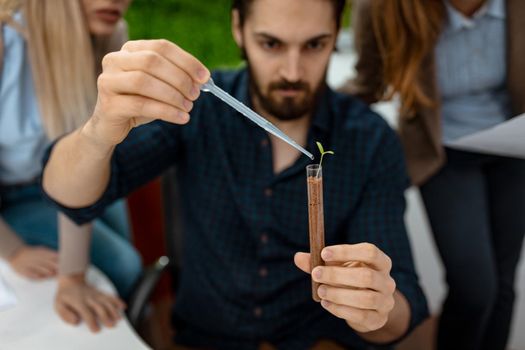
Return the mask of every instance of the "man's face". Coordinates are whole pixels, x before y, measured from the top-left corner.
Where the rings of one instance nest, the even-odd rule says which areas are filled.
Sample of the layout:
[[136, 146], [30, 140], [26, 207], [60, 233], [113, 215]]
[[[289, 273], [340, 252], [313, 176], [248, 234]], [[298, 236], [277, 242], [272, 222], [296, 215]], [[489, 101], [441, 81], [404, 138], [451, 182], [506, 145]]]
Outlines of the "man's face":
[[324, 86], [328, 62], [335, 45], [337, 31], [333, 4], [326, 0], [254, 0], [246, 17], [244, 25], [241, 29], [237, 16], [234, 11], [233, 32], [236, 41], [246, 55], [251, 77], [250, 87], [254, 104], [274, 117], [283, 120], [294, 120], [312, 112], [319, 93]]

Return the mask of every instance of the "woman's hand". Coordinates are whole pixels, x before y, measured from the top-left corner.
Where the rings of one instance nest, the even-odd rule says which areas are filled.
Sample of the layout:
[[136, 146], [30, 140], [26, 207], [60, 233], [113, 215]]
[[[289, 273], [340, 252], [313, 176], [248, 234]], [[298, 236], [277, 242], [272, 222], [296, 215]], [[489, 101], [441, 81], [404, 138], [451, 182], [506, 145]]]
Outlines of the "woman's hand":
[[32, 279], [42, 279], [52, 277], [57, 274], [58, 256], [57, 252], [48, 248], [44, 247], [23, 246], [16, 251], [7, 259], [12, 268], [19, 274]]
[[83, 320], [92, 332], [98, 332], [100, 329], [100, 324], [112, 328], [121, 318], [121, 313], [125, 308], [125, 304], [120, 298], [106, 294], [87, 284], [83, 274], [70, 276], [60, 276], [58, 280], [58, 288], [55, 300], [55, 309], [61, 318], [68, 324], [77, 325]]

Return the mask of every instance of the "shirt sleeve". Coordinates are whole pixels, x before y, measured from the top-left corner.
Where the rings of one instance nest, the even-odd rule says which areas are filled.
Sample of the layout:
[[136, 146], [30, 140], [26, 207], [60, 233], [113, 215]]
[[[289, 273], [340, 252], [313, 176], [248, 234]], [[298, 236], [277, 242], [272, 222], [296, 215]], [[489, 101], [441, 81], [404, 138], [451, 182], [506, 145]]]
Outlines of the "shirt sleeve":
[[[180, 131], [184, 126], [173, 125], [162, 121], [155, 121], [132, 130], [126, 139], [116, 147], [111, 162], [111, 175], [107, 188], [99, 200], [90, 206], [82, 208], [70, 208], [62, 205], [53, 199], [44, 190], [44, 197], [50, 201], [77, 224], [80, 225], [89, 222], [102, 214], [105, 208], [117, 199], [127, 196], [130, 192], [152, 180], [158, 176], [175, 162], [180, 152]], [[44, 168], [47, 163], [55, 143], [47, 150], [44, 160]]]
[[417, 277], [404, 221], [405, 201], [404, 192], [409, 184], [400, 143], [394, 131], [385, 126], [381, 132], [374, 133], [374, 137], [369, 142], [376, 145], [369, 167], [368, 180], [361, 195], [358, 207], [350, 222], [347, 234], [351, 244], [367, 242], [375, 245], [391, 258], [393, 264], [391, 274], [396, 283], [398, 289], [405, 297], [410, 305], [411, 317], [408, 333], [428, 316], [428, 310], [426, 300]]

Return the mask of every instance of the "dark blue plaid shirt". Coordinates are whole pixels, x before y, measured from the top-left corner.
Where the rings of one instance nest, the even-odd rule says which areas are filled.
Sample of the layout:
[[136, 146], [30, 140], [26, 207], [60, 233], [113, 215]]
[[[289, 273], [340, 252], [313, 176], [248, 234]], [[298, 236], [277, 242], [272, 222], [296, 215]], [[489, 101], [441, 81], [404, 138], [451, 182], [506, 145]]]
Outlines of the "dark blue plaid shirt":
[[[190, 123], [184, 127], [157, 121], [136, 129], [116, 149], [112, 164], [112, 175], [108, 188], [99, 202], [88, 208], [76, 210], [61, 208], [79, 223], [92, 220], [111, 202], [156, 177], [173, 164], [177, 165], [183, 207], [184, 237], [183, 272], [174, 310], [179, 342], [186, 345], [227, 349], [256, 349], [260, 342], [269, 341], [281, 349], [306, 349], [318, 339], [332, 339], [345, 346], [355, 349], [365, 348], [366, 344], [347, 326], [346, 322], [330, 314], [311, 298], [310, 277], [295, 266], [293, 260], [294, 253], [309, 250], [306, 177], [305, 168], [311, 161], [303, 155], [292, 166], [278, 174], [273, 173], [271, 144], [267, 133], [213, 96], [204, 93], [195, 104]], [[335, 156], [326, 159], [323, 165], [326, 245], [369, 242], [376, 245], [393, 259], [392, 275], [411, 307], [411, 328], [420, 323], [427, 314], [427, 306], [415, 272], [403, 217], [405, 208], [404, 191], [408, 184], [401, 148], [395, 133], [380, 117], [356, 99], [327, 89], [318, 104], [308, 136], [307, 150], [317, 154], [315, 141], [319, 141], [328, 149], [335, 151]], [[248, 72], [243, 70], [235, 72], [215, 72], [214, 79], [217, 84], [248, 105]]]

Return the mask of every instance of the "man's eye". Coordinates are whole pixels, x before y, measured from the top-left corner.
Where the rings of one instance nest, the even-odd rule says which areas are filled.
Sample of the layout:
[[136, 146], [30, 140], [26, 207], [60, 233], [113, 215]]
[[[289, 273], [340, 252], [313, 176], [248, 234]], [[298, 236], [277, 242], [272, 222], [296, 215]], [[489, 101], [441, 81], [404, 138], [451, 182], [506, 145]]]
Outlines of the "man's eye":
[[325, 45], [321, 42], [317, 41], [312, 41], [314, 42], [308, 42], [306, 46], [307, 50], [321, 50], [324, 46]]
[[273, 40], [269, 40], [262, 43], [263, 48], [267, 49], [274, 50], [280, 47], [278, 42]]

